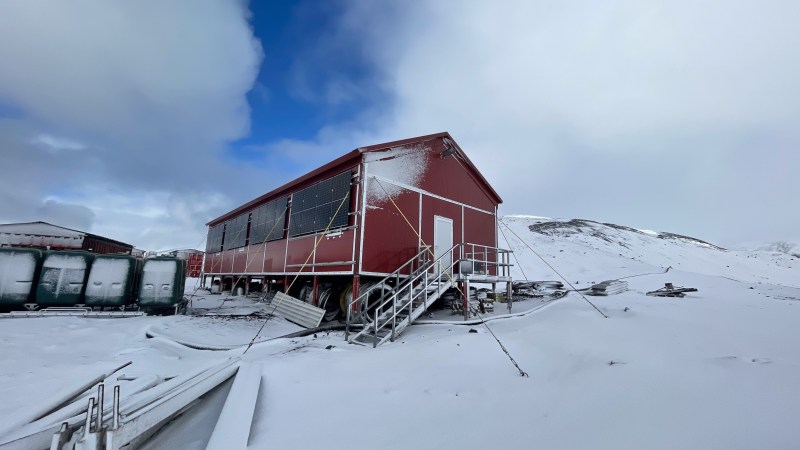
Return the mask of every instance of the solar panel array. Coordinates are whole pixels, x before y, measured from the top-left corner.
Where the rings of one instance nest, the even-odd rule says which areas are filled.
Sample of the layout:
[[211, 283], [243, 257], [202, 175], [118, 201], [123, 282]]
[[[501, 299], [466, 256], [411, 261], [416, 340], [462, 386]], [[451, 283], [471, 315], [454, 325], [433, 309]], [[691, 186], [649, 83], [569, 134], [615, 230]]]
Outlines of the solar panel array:
[[206, 253], [214, 253], [218, 252], [222, 250], [222, 244], [225, 227], [224, 223], [209, 227], [207, 242]]
[[329, 223], [331, 229], [347, 226], [350, 209], [350, 204], [349, 200], [351, 180], [351, 171], [347, 171], [304, 189], [293, 194], [289, 231], [289, 236], [296, 236], [325, 230]]
[[[350, 209], [351, 172], [347, 171], [342, 173], [293, 194], [289, 232], [291, 237], [325, 230], [328, 225], [333, 229], [347, 226]], [[285, 219], [288, 206], [288, 197], [282, 197], [225, 222], [209, 228], [206, 251], [210, 253], [237, 248], [269, 241], [283, 239], [285, 232]]]
[[288, 197], [282, 197], [259, 207], [252, 211], [251, 216], [250, 241], [250, 245], [261, 243], [267, 241], [283, 239], [285, 230], [286, 210], [288, 202]]
[[249, 213], [245, 213], [225, 222], [225, 233], [223, 243], [223, 249], [227, 250], [246, 246], [247, 238], [247, 228], [249, 220]]

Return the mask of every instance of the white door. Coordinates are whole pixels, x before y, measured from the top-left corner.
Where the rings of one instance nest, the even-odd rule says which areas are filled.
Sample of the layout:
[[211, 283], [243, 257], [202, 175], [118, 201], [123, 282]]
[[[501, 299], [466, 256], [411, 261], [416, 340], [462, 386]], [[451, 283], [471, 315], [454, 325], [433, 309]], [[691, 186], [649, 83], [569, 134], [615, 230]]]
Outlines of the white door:
[[447, 252], [453, 247], [453, 221], [447, 217], [434, 216], [434, 260], [442, 257], [440, 264], [436, 264], [437, 275], [442, 268], [448, 269], [452, 263], [452, 254]]

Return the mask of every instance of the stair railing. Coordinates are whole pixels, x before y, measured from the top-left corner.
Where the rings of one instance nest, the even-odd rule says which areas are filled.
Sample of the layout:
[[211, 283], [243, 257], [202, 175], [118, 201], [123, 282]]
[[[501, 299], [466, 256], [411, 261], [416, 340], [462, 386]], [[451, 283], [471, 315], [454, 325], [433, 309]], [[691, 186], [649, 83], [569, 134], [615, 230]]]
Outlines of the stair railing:
[[[456, 244], [431, 263], [423, 267], [415, 274], [406, 278], [402, 284], [385, 294], [378, 300], [372, 320], [356, 336], [370, 332], [375, 339], [372, 346], [377, 346], [379, 338], [378, 333], [390, 324], [392, 325], [391, 339], [396, 338], [397, 320], [398, 314], [407, 308], [407, 317], [402, 320], [411, 320], [415, 309], [413, 303], [419, 296], [423, 296], [423, 303], [418, 306], [425, 310], [428, 306], [428, 288], [435, 283], [437, 292], [441, 294], [443, 279], [446, 275], [448, 279], [445, 283], [453, 282], [455, 276], [454, 269], [460, 261], [456, 256], [456, 251], [464, 244]], [[450, 261], [447, 267], [442, 266], [442, 260], [449, 256]], [[438, 268], [432, 281], [429, 274], [432, 268]], [[403, 299], [401, 307], [398, 311], [398, 298]], [[423, 286], [419, 292], [414, 292], [415, 286]], [[407, 290], [407, 298], [401, 294]], [[387, 306], [391, 304], [391, 312]], [[366, 304], [362, 310], [367, 310]], [[422, 279], [423, 283], [416, 283]]]
[[[401, 279], [405, 279], [414, 275], [428, 265], [430, 251], [429, 247], [425, 247], [393, 272], [363, 292], [361, 292], [357, 298], [353, 298], [348, 302], [346, 310], [346, 320], [345, 339], [348, 339], [352, 322], [352, 316], [355, 305], [363, 304], [362, 311], [366, 311], [369, 307], [369, 297], [372, 292], [379, 288], [383, 288], [389, 280], [395, 279], [395, 286], [399, 285]], [[408, 268], [409, 275], [402, 274]], [[385, 293], [378, 301], [382, 301], [386, 295]]]
[[[355, 305], [360, 305], [359, 312], [365, 327], [353, 337], [369, 334], [373, 336], [373, 347], [390, 337], [393, 341], [397, 336], [397, 326], [407, 319], [409, 325], [414, 319], [415, 310], [419, 308], [423, 311], [428, 308], [429, 289], [436, 285], [437, 298], [442, 292], [443, 283], [449, 285], [473, 273], [478, 265], [484, 274], [506, 278], [510, 276], [510, 255], [511, 251], [479, 244], [458, 243], [430, 263], [427, 256], [432, 253], [430, 248], [425, 248], [395, 271], [347, 304], [347, 323], [345, 337], [349, 342], [349, 330]], [[394, 287], [384, 293], [375, 301], [370, 304], [369, 296], [375, 289], [385, 288], [387, 281], [394, 279]], [[378, 333], [391, 324], [391, 334], [381, 338]], [[466, 273], [461, 272], [464, 261], [469, 261], [473, 269]], [[414, 302], [423, 296], [423, 302], [415, 308]], [[406, 317], [399, 321], [398, 316], [407, 310]], [[444, 267], [443, 260], [449, 256], [449, 263]], [[367, 314], [370, 310], [375, 311], [371, 319]], [[400, 273], [410, 267], [408, 275]], [[414, 292], [417, 287], [421, 287], [420, 291]], [[414, 263], [419, 261], [415, 268]]]
[[484, 275], [491, 275], [506, 278], [510, 277], [510, 269], [513, 265], [510, 262], [510, 255], [513, 251], [494, 247], [479, 244], [465, 243], [464, 248], [463, 261], [470, 261], [475, 272], [483, 272]]

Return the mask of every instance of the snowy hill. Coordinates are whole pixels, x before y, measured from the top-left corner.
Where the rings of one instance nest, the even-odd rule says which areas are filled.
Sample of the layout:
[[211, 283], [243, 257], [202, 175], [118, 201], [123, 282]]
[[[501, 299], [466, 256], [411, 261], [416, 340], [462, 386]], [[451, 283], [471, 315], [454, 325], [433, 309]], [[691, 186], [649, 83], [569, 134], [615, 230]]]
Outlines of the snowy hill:
[[642, 273], [663, 271], [666, 267], [705, 274], [722, 276], [745, 282], [769, 282], [800, 287], [800, 257], [784, 252], [778, 252], [768, 249], [753, 251], [727, 250], [699, 239], [672, 233], [641, 230], [623, 226], [579, 219], [567, 220], [528, 216], [509, 215], [501, 219], [500, 246], [506, 245], [518, 255], [522, 255], [515, 278], [520, 278], [539, 279], [552, 276], [544, 265], [532, 255], [526, 244], [531, 246], [558, 270], [563, 267], [563, 274], [573, 283], [578, 282], [583, 285], [609, 278], [625, 277]]
[[[359, 437], [375, 448], [409, 448], [712, 449], [797, 448], [800, 436], [793, 419], [800, 414], [800, 326], [800, 261], [788, 254], [762, 251], [730, 251], [692, 237], [642, 230], [584, 220], [561, 220], [530, 216], [507, 216], [502, 219], [500, 246], [507, 242], [518, 258], [515, 277], [537, 280], [558, 280], [558, 276], [531, 251], [530, 247], [578, 288], [604, 280], [626, 277], [630, 290], [619, 295], [589, 298], [608, 318], [604, 318], [574, 291], [532, 314], [487, 323], [529, 378], [521, 378], [486, 328], [445, 325], [413, 325], [399, 342], [374, 352], [345, 346], [332, 353], [316, 350], [326, 342], [309, 342], [308, 357], [298, 355], [273, 361], [265, 376], [279, 387], [260, 412], [270, 419], [258, 422], [256, 445], [270, 443], [286, 448], [347, 447], [307, 435], [298, 441], [294, 417], [279, 413], [306, 409], [298, 408], [298, 398], [327, 398], [327, 404], [346, 405], [358, 391], [358, 404], [345, 409], [340, 421], [323, 412], [305, 416], [324, 437], [348, 426], [352, 412], [358, 417]], [[700, 290], [682, 299], [649, 297], [644, 294], [668, 282]], [[361, 414], [357, 411], [387, 411], [387, 415]], [[525, 299], [513, 307], [525, 312]], [[321, 384], [315, 374], [330, 374]], [[415, 433], [402, 432], [403, 426], [414, 427]]]
[[[579, 288], [604, 280], [626, 278], [630, 290], [617, 295], [585, 298], [575, 292], [542, 305], [542, 300], [516, 298], [509, 316], [501, 304], [491, 321], [463, 323], [457, 315], [448, 323], [431, 320], [409, 327], [398, 341], [376, 349], [346, 344], [342, 332], [326, 332], [304, 337], [280, 338], [297, 327], [279, 318], [264, 323], [263, 315], [235, 319], [222, 315], [226, 307], [267, 311], [268, 306], [239, 297], [233, 300], [217, 295], [195, 296], [192, 307], [224, 316], [144, 317], [109, 321], [71, 317], [5, 320], [0, 329], [4, 357], [0, 362], [0, 420], [0, 443], [61, 393], [103, 370], [131, 361], [124, 375], [139, 379], [122, 387], [129, 394], [140, 383], [161, 380], [239, 356], [263, 324], [260, 337], [243, 359], [263, 364], [262, 387], [246, 396], [258, 396], [247, 448], [396, 448], [435, 449], [463, 448], [554, 449], [798, 449], [800, 397], [800, 259], [787, 252], [727, 250], [696, 238], [583, 220], [565, 220], [528, 216], [505, 216], [500, 223], [500, 245], [514, 249], [516, 279], [559, 280], [548, 264]], [[204, 448], [225, 399], [214, 395], [158, 433], [144, 448]], [[683, 298], [659, 298], [644, 295], [668, 282], [699, 289]], [[509, 356], [530, 376], [522, 378]], [[586, 302], [591, 300], [607, 319]]]
[[796, 258], [800, 258], [800, 245], [791, 242], [781, 241], [777, 241], [772, 243], [758, 247], [757, 250], [760, 251], [775, 253], [785, 253], [790, 255]]

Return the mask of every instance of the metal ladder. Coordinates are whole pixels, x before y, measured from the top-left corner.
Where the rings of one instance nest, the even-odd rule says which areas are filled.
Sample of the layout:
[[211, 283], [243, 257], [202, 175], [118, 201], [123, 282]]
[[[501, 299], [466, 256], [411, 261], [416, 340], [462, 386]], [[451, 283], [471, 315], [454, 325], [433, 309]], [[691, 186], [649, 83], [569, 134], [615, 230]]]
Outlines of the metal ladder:
[[[426, 311], [428, 307], [455, 283], [453, 267], [460, 261], [456, 256], [456, 251], [463, 244], [457, 244], [435, 260], [429, 263], [430, 249], [425, 248], [390, 275], [374, 285], [348, 304], [347, 313], [347, 324], [345, 338], [350, 343], [377, 346], [389, 340], [393, 341], [410, 325]], [[363, 329], [350, 337], [350, 326], [352, 322], [364, 323]], [[369, 303], [369, 299], [376, 289], [382, 289], [383, 293], [377, 301]], [[394, 280], [394, 288], [386, 289], [388, 282]]]

